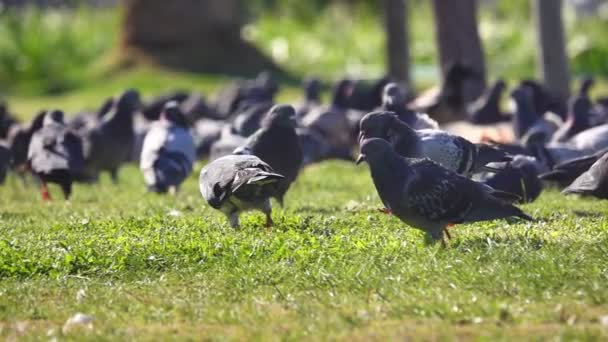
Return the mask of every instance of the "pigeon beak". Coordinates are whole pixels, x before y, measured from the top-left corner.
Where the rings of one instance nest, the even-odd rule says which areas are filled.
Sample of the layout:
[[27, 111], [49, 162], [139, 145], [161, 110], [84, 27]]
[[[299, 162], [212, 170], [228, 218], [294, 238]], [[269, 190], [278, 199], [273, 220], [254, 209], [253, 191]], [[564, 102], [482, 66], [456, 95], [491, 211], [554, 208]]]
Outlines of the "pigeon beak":
[[366, 159], [365, 155], [361, 154], [360, 154], [356, 161], [356, 165], [358, 165], [365, 161], [366, 161]]

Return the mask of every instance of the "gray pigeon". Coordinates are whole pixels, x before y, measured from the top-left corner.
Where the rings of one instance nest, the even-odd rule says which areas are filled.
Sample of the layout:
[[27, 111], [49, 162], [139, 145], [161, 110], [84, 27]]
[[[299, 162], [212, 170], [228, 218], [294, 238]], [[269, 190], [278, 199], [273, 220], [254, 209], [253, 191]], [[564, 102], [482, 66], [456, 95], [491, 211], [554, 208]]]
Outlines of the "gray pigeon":
[[283, 176], [276, 173], [271, 167], [256, 156], [246, 155], [230, 155], [218, 159], [205, 166], [201, 171], [199, 179], [199, 188], [203, 197], [212, 208], [222, 211], [228, 218], [231, 227], [235, 228], [239, 227], [239, 216], [241, 212], [249, 210], [261, 210], [266, 216], [266, 226], [270, 228], [273, 224], [271, 216], [271, 207], [270, 198], [276, 191], [277, 183], [282, 180]]
[[191, 135], [186, 124], [185, 117], [176, 102], [169, 102], [165, 107], [164, 111], [160, 114], [160, 119], [152, 124], [144, 139], [140, 162], [140, 168], [144, 176], [145, 183], [150, 191], [162, 193], [169, 191], [175, 193], [180, 185], [190, 174], [195, 160], [195, 146]]
[[359, 140], [361, 142], [369, 138], [380, 138], [390, 142], [390, 143], [400, 155], [410, 158], [428, 158], [448, 169], [461, 175], [470, 175], [484, 169], [489, 170], [487, 163], [510, 161], [511, 157], [503, 151], [484, 144], [474, 144], [464, 138], [450, 134], [444, 131], [431, 129], [415, 130], [400, 120], [391, 112], [373, 112], [368, 114], [361, 120]]
[[273, 195], [283, 207], [284, 196], [288, 190], [292, 182], [294, 182], [302, 165], [303, 158], [303, 154], [299, 139], [295, 129], [295, 109], [289, 105], [277, 105], [272, 107], [263, 121], [260, 129], [248, 138], [247, 142], [242, 146], [235, 150], [234, 154], [251, 154], [258, 157], [268, 164], [278, 173], [285, 177], [277, 185], [277, 193]]
[[236, 133], [233, 128], [230, 124], [225, 124], [221, 131], [219, 138], [213, 142], [210, 148], [209, 160], [212, 161], [224, 156], [228, 155], [233, 154], [234, 150], [242, 145], [246, 142], [246, 138]]
[[11, 161], [11, 157], [9, 148], [2, 143], [0, 141], [0, 185], [4, 183], [9, 167], [10, 169]]
[[576, 194], [586, 196], [592, 196], [601, 199], [608, 199], [608, 153], [606, 153], [592, 165], [590, 169], [578, 177], [573, 183], [563, 190], [562, 194]]
[[133, 118], [135, 113], [141, 105], [139, 93], [135, 90], [128, 90], [121, 95], [112, 111], [104, 116], [104, 120], [83, 134], [83, 140], [85, 148], [85, 155], [86, 163], [83, 177], [78, 178], [89, 181], [97, 181], [100, 172], [105, 171], [109, 172], [115, 184], [118, 180], [118, 170], [124, 163], [128, 161], [132, 153], [135, 136], [133, 128]]
[[47, 183], [56, 183], [60, 185], [66, 200], [70, 198], [73, 176], [82, 170], [84, 164], [84, 160], [82, 142], [80, 138], [69, 130], [64, 121], [64, 116], [63, 112], [55, 110], [46, 114], [42, 128], [33, 134], [29, 145], [28, 156], [28, 162], [33, 173], [40, 178], [42, 186], [41, 190], [43, 200], [51, 200], [47, 188]]
[[594, 154], [568, 160], [553, 167], [551, 171], [539, 175], [539, 178], [545, 181], [556, 182], [562, 187], [566, 187], [575, 181], [582, 174], [590, 169], [593, 164], [605, 154], [608, 152], [608, 149], [604, 149]]
[[454, 224], [492, 220], [510, 217], [519, 217], [526, 220], [533, 220], [518, 208], [501, 199], [513, 196], [495, 190], [489, 186], [465, 178], [427, 159], [413, 159], [400, 157], [386, 140], [373, 138], [362, 142], [361, 153], [357, 162], [367, 161], [370, 167], [372, 178], [379, 195], [388, 211], [410, 226], [424, 231], [436, 240], [443, 239], [444, 231], [450, 239], [447, 227]]

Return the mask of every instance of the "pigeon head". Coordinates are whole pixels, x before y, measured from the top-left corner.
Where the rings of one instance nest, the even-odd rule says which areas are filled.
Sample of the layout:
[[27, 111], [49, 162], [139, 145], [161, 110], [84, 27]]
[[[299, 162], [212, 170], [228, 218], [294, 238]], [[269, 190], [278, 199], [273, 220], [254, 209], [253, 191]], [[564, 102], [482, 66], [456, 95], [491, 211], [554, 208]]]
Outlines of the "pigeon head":
[[404, 92], [400, 86], [396, 83], [390, 83], [385, 86], [383, 91], [382, 100], [382, 104], [384, 108], [388, 109], [398, 107], [403, 107], [406, 101]]
[[371, 138], [365, 140], [361, 143], [360, 154], [356, 161], [357, 165], [365, 161], [373, 163], [376, 161], [380, 161], [390, 159], [395, 153], [395, 152], [391, 145], [385, 140], [377, 138]]
[[307, 101], [314, 102], [320, 102], [321, 92], [321, 85], [320, 80], [314, 77], [307, 79], [304, 82], [303, 87], [304, 85], [305, 98]]
[[354, 89], [354, 82], [349, 79], [343, 79], [336, 84], [333, 89], [332, 94], [332, 105], [341, 108], [348, 108], [349, 104], [349, 99]]
[[589, 113], [591, 112], [592, 104], [588, 97], [577, 97], [572, 100], [570, 107], [570, 120], [572, 120], [574, 125], [582, 125], [589, 126]]
[[295, 127], [296, 125], [295, 117], [296, 117], [295, 109], [290, 105], [274, 105], [269, 111], [265, 118], [263, 119], [262, 124], [263, 127], [279, 126], [290, 127]]
[[187, 127], [188, 125], [187, 120], [178, 103], [174, 101], [169, 101], [164, 107], [163, 112], [161, 112], [161, 119], [182, 127]]
[[64, 112], [60, 110], [54, 110], [47, 112], [44, 117], [43, 126], [47, 126], [53, 124], [57, 124], [64, 125]]
[[131, 113], [136, 111], [140, 107], [141, 103], [140, 95], [138, 91], [133, 89], [130, 89], [122, 93], [117, 102], [117, 107], [119, 110]]
[[366, 114], [360, 121], [359, 142], [369, 138], [377, 138], [388, 139], [391, 134], [391, 129], [397, 125], [400, 124], [399, 119], [393, 112], [385, 111], [379, 111]]
[[584, 97], [589, 97], [589, 93], [591, 89], [595, 83], [594, 79], [591, 77], [587, 77], [582, 80], [579, 91], [579, 96]]

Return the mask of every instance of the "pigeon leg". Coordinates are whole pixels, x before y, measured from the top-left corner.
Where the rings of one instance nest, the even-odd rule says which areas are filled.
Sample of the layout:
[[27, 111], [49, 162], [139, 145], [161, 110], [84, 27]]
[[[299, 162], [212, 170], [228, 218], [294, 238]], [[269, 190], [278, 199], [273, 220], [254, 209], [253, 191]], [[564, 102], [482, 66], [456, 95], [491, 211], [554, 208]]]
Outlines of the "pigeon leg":
[[41, 186], [41, 192], [42, 200], [46, 202], [50, 201], [51, 199], [51, 198], [47, 185], [45, 181], [42, 181]]
[[228, 215], [229, 222], [231, 227], [235, 229], [238, 228], [239, 228], [240, 224], [239, 221], [239, 217], [238, 212], [235, 212]]
[[448, 230], [446, 226], [446, 228], [444, 230], [445, 236], [449, 239], [447, 240], [451, 240], [451, 235]]
[[69, 200], [72, 192], [72, 184], [69, 180], [68, 182], [66, 182], [61, 185], [64, 196], [64, 198], [67, 202]]
[[390, 215], [391, 213], [392, 215], [392, 211], [390, 209], [386, 208], [381, 208], [377, 210], [379, 211], [379, 212]]
[[113, 183], [114, 184], [118, 184], [118, 170], [116, 169], [111, 169], [110, 172], [111, 179]]
[[270, 211], [265, 213], [266, 217], [266, 228], [271, 229], [274, 224], [273, 220], [272, 219]]

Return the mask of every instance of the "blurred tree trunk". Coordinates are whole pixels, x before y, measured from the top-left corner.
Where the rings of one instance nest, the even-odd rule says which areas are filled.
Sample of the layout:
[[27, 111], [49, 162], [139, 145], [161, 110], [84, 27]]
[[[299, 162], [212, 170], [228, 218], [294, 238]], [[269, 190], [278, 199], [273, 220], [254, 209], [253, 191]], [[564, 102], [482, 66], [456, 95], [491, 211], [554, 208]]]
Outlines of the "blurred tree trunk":
[[234, 73], [252, 73], [264, 69], [277, 70], [276, 66], [252, 45], [242, 39], [240, 34], [243, 23], [241, 14], [243, 10], [241, 0], [124, 0], [125, 12], [122, 28], [121, 53], [124, 62], [128, 64], [133, 63], [149, 62], [183, 70], [207, 72]]
[[471, 68], [477, 73], [477, 77], [466, 82], [464, 92], [465, 101], [469, 102], [479, 97], [486, 87], [486, 78], [485, 61], [477, 26], [477, 7], [476, 0], [433, 0], [433, 8], [435, 23], [436, 37], [442, 74], [444, 78], [449, 67], [454, 64], [462, 64]]
[[532, 0], [532, 10], [536, 27], [537, 40], [540, 47], [537, 54], [537, 59], [539, 75], [548, 90], [560, 98], [568, 98], [570, 91], [570, 77], [568, 67], [568, 63], [564, 40], [564, 30], [562, 18], [562, 0]]
[[410, 88], [409, 51], [408, 44], [407, 15], [407, 5], [406, 0], [383, 0], [384, 24], [386, 39], [386, 52], [388, 75], [403, 85]]

